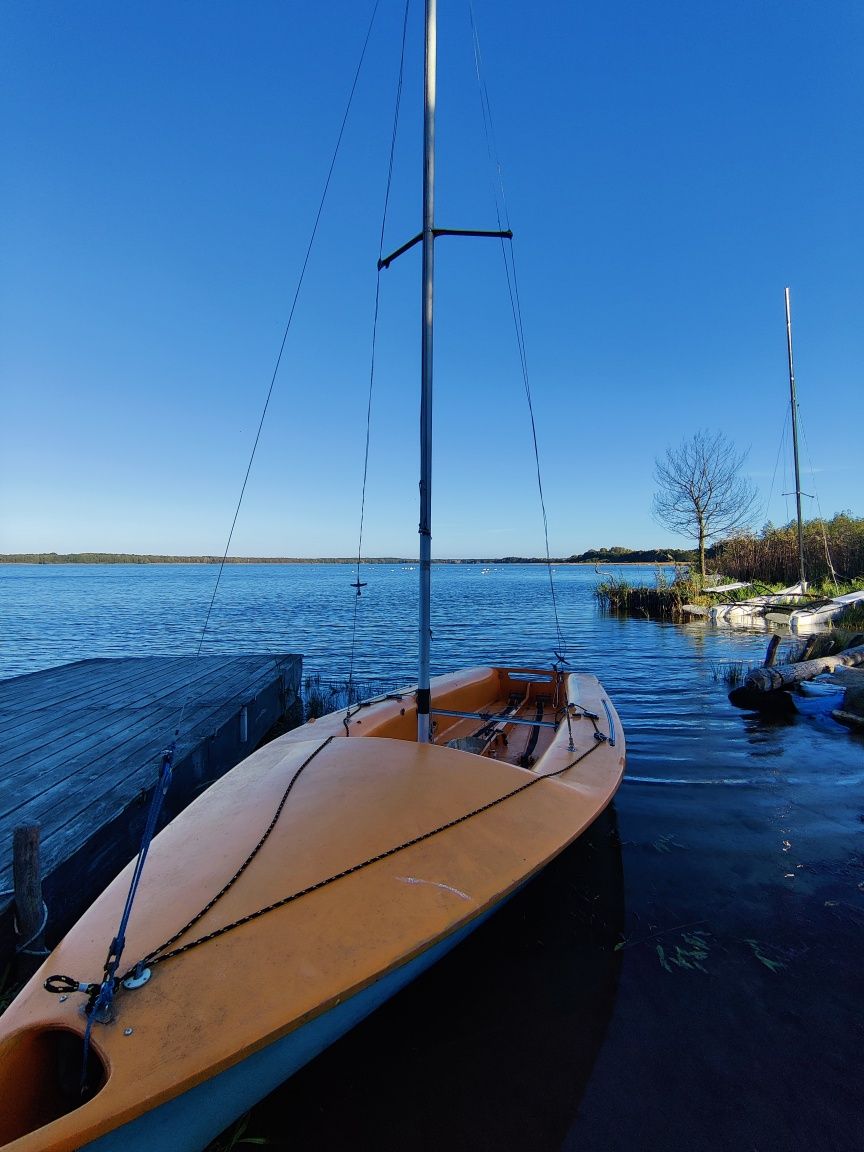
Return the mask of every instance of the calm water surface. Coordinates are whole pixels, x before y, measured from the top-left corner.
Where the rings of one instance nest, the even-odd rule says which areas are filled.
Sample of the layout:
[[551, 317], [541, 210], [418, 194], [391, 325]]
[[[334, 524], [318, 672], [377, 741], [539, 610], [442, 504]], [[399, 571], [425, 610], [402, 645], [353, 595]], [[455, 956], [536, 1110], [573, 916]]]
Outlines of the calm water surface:
[[[589, 1152], [827, 1150], [854, 1152], [863, 1146], [864, 1055], [860, 961], [864, 932], [864, 742], [826, 718], [763, 719], [731, 708], [715, 672], [728, 661], [760, 662], [766, 636], [602, 617], [593, 603], [594, 571], [563, 566], [555, 571], [559, 608], [572, 665], [598, 673], [618, 706], [628, 739], [628, 770], [614, 807], [590, 832], [464, 946], [282, 1088], [252, 1114], [246, 1133], [281, 1149], [479, 1149]], [[11, 675], [85, 657], [195, 652], [216, 569], [196, 566], [18, 567], [0, 567], [0, 675]], [[229, 566], [213, 613], [204, 652], [303, 652], [305, 670], [338, 680], [348, 674], [354, 606], [350, 566]], [[547, 574], [540, 566], [459, 566], [433, 569], [433, 670], [476, 663], [548, 661], [553, 645]], [[405, 683], [413, 679], [417, 573], [393, 565], [367, 568], [368, 586], [358, 604], [355, 676]]]

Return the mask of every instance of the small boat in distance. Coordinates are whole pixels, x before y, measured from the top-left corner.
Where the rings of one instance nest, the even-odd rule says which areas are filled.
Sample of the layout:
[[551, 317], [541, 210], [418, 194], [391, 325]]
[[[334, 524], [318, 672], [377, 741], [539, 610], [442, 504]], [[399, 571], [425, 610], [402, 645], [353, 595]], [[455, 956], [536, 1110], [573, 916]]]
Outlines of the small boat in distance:
[[559, 658], [549, 667], [480, 667], [429, 678], [432, 248], [432, 147], [435, 86], [435, 1], [427, 0], [424, 141], [423, 290], [420, 599], [418, 684], [308, 723], [262, 747], [210, 788], [165, 828], [115, 880], [67, 935], [0, 1020], [0, 1147], [6, 1152], [154, 1152], [196, 1152], [235, 1119], [465, 938], [585, 830], [611, 801], [623, 776], [626, 744], [615, 709], [595, 676], [566, 671]]

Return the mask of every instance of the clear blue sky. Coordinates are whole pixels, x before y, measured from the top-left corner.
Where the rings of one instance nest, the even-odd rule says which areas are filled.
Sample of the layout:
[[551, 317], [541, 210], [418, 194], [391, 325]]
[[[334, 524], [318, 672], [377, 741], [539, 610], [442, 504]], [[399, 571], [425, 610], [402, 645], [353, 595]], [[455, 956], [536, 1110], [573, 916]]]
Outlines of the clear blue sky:
[[[808, 491], [817, 491], [823, 513], [864, 512], [864, 224], [863, 7], [858, 0], [658, 0], [560, 1], [474, 0], [512, 224], [554, 555], [605, 545], [685, 545], [651, 521], [652, 460], [699, 426], [723, 431], [744, 450], [766, 506], [788, 402], [782, 288], [790, 284]], [[0, 186], [1, 551], [222, 552], [371, 8], [369, 2], [95, 0], [7, 0], [1, 13], [2, 179]], [[374, 279], [401, 23], [401, 2], [383, 1], [232, 548], [233, 554], [344, 555], [356, 550]], [[529, 430], [498, 243], [444, 239], [438, 245], [433, 550], [439, 556], [527, 554], [543, 550]], [[364, 553], [416, 555], [419, 250], [384, 274]], [[438, 224], [453, 227], [496, 227], [465, 0], [439, 0]], [[419, 230], [420, 4], [415, 0], [388, 248]], [[777, 523], [793, 514], [782, 456], [767, 514]]]

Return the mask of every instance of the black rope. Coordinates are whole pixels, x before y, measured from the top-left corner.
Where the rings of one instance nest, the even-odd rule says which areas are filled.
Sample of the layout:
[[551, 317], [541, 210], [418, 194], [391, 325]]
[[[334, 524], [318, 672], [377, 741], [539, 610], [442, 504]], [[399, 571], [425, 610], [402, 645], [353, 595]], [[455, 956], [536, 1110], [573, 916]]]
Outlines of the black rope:
[[501, 166], [497, 154], [489, 93], [482, 71], [482, 60], [473, 4], [468, 0], [468, 5], [474, 50], [475, 68], [479, 86], [481, 107], [488, 154], [496, 175], [492, 186], [499, 232], [510, 232], [509, 240], [502, 236], [501, 247], [523, 381], [528, 406], [544, 535], [546, 562], [557, 642], [555, 654], [557, 662], [566, 664], [566, 643], [561, 630], [549, 543], [548, 520], [545, 502], [535, 419], [528, 371], [527, 352], [516, 269], [515, 250], [504, 188]]
[[235, 884], [253, 861], [269, 838], [277, 823], [292, 790], [303, 771], [335, 737], [330, 736], [310, 754], [295, 772], [284, 791], [269, 825], [247, 857], [234, 874], [220, 890], [201, 910], [170, 938], [142, 959], [123, 979], [143, 965], [151, 965], [166, 957], [156, 955], [177, 941], [207, 914]]
[[404, 75], [405, 51], [409, 5], [410, 0], [406, 0], [403, 21], [400, 62], [396, 93], [394, 116], [390, 148], [387, 178], [379, 242], [379, 258], [376, 280], [367, 407], [364, 458], [355, 582], [353, 586], [356, 590], [353, 615], [348, 682], [348, 708], [352, 703], [353, 672], [355, 659], [359, 601], [363, 584], [360, 579], [360, 568], [365, 515], [365, 506], [369, 456], [372, 406], [380, 299], [381, 271], [380, 259], [383, 254], [385, 231], [391, 190]]
[[151, 967], [181, 955], [302, 898], [425, 841], [495, 807], [545, 780], [556, 777], [578, 765], [596, 750], [607, 738], [599, 739], [572, 761], [556, 771], [534, 776], [513, 790], [431, 830], [405, 841], [235, 920], [168, 952], [160, 951], [173, 943], [211, 908], [246, 868], [274, 826], [282, 810], [287, 794], [304, 768], [329, 742], [332, 736], [313, 753], [295, 774], [265, 836], [229, 884], [185, 927], [142, 960]]

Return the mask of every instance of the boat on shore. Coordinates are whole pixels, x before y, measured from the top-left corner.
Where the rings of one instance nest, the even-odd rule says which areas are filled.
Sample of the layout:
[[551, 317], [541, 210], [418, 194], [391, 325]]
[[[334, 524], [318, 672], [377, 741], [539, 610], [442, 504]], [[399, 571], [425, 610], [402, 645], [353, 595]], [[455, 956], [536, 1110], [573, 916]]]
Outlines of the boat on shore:
[[[193, 1152], [464, 939], [582, 833], [610, 803], [623, 777], [626, 743], [613, 705], [595, 676], [569, 671], [559, 651], [546, 667], [479, 667], [430, 679], [431, 441], [432, 190], [435, 89], [435, 2], [427, 0], [424, 140], [423, 297], [419, 659], [417, 684], [307, 723], [260, 748], [204, 793], [143, 848], [65, 937], [0, 1020], [0, 1147], [6, 1152], [153, 1152]], [[163, 763], [164, 788], [170, 783], [170, 751]]]
[[796, 634], [803, 635], [824, 630], [836, 622], [840, 622], [847, 611], [857, 605], [864, 605], [864, 591], [854, 591], [847, 594], [812, 602], [805, 606], [793, 610], [789, 617], [789, 628]]
[[787, 610], [791, 613], [797, 605], [807, 602], [806, 590], [800, 582], [778, 592], [760, 595], [737, 602], [713, 605], [709, 609], [709, 619], [713, 625], [745, 626], [759, 626], [771, 612], [777, 612]]

